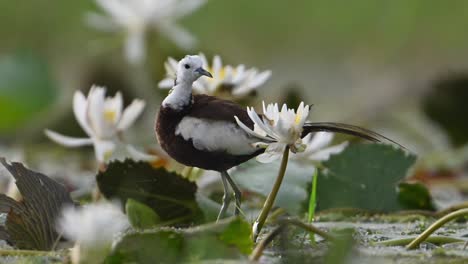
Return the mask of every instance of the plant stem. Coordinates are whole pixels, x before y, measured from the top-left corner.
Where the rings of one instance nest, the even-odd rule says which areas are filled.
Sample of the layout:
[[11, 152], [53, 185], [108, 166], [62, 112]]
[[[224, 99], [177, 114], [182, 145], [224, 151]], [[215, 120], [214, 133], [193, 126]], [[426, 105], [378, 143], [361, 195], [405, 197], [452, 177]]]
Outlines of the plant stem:
[[[316, 168], [313, 176], [312, 183], [312, 188], [310, 197], [309, 202], [308, 219], [308, 223], [311, 223], [314, 219], [315, 215], [316, 203], [316, 191], [317, 183], [318, 169]], [[316, 243], [315, 239], [315, 235], [312, 233], [310, 233], [309, 236], [311, 243], [314, 244]]]
[[255, 242], [262, 228], [275, 201], [278, 192], [285, 174], [287, 166], [289, 154], [289, 146], [286, 146], [284, 150], [280, 168], [276, 179], [272, 189], [265, 202], [261, 212], [253, 226], [253, 238], [254, 242]]
[[[386, 240], [373, 243], [372, 245], [379, 246], [401, 246], [406, 245], [417, 237], [415, 236], [412, 237]], [[459, 242], [464, 242], [465, 240], [457, 238], [446, 236], [429, 236], [425, 241], [435, 244], [443, 244]]]
[[422, 233], [412, 241], [406, 247], [406, 249], [410, 250], [411, 249], [415, 249], [418, 245], [424, 241], [433, 233], [443, 225], [448, 222], [456, 218], [466, 215], [468, 215], [468, 208], [464, 208], [466, 209], [461, 209], [446, 215], [443, 217], [439, 219], [430, 226]]
[[468, 208], [468, 201], [465, 201], [458, 204], [453, 205], [449, 207], [435, 213], [436, 216], [441, 217], [447, 214], [460, 209]]
[[284, 228], [284, 225], [280, 225], [267, 234], [263, 240], [256, 246], [250, 255], [249, 258], [250, 261], [258, 261], [263, 254], [263, 252], [266, 248], [273, 240], [277, 235], [279, 235]]
[[332, 241], [335, 238], [333, 236], [318, 228], [311, 224], [307, 224], [302, 222], [302, 221], [295, 219], [291, 219], [289, 218], [281, 221], [284, 223], [294, 225], [299, 227], [311, 233], [316, 234], [320, 236], [326, 240]]
[[288, 225], [294, 225], [306, 230], [311, 233], [316, 234], [322, 237], [326, 240], [333, 241], [334, 237], [314, 226], [313, 225], [304, 223], [299, 220], [287, 218], [287, 219], [280, 220], [279, 225], [269, 233], [265, 237], [255, 248], [249, 257], [249, 261], [258, 261], [261, 256], [262, 256], [263, 252], [266, 248], [273, 240], [276, 236], [280, 234], [283, 229]]
[[60, 254], [58, 252], [50, 251], [46, 251], [26, 250], [13, 250], [0, 249], [0, 256], [43, 256], [56, 255]]
[[286, 214], [286, 210], [285, 212], [284, 208], [278, 208], [272, 212], [271, 213], [269, 216], [269, 217], [266, 222], [268, 223], [269, 222], [274, 222], [280, 217], [285, 214]]

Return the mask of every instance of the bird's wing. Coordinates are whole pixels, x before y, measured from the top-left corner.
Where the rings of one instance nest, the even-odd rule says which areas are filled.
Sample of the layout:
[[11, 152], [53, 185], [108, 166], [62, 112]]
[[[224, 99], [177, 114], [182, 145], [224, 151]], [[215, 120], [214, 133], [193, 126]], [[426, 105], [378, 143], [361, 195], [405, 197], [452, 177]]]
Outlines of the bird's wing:
[[206, 119], [216, 121], [222, 121], [236, 123], [234, 116], [237, 116], [239, 119], [241, 121], [250, 128], [253, 129], [254, 123], [249, 117], [245, 108], [231, 101], [220, 99], [216, 97], [212, 96], [204, 95], [194, 95], [194, 103], [192, 104], [192, 108], [188, 114], [188, 116], [202, 119]]
[[234, 116], [236, 116], [246, 125], [253, 128], [253, 123], [248, 116], [246, 111], [236, 104], [232, 102], [205, 95], [196, 95], [191, 109], [187, 115], [181, 120], [176, 129], [176, 135], [180, 135], [186, 140], [191, 140], [195, 148], [200, 150], [216, 152], [226, 152], [232, 155], [249, 155], [258, 150], [251, 145], [259, 139], [253, 138], [237, 125]]

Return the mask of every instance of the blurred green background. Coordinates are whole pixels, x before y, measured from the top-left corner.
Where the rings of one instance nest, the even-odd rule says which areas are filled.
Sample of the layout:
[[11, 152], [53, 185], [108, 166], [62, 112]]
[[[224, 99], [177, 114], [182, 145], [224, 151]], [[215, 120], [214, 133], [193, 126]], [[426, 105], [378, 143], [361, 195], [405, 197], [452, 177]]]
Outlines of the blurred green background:
[[[272, 78], [260, 89], [256, 104], [262, 100], [284, 102], [288, 95], [294, 94], [313, 106], [312, 120], [346, 122], [370, 127], [393, 138], [419, 154], [464, 145], [468, 140], [466, 113], [463, 103], [467, 98], [468, 81], [465, 77], [468, 67], [468, 1], [407, 0], [385, 1], [358, 0], [354, 1], [323, 0], [293, 1], [271, 0], [252, 1], [246, 0], [211, 0], [202, 8], [180, 21], [199, 41], [197, 47], [190, 51], [180, 50], [162, 36], [150, 36], [147, 64], [144, 69], [129, 66], [123, 57], [122, 49], [123, 39], [120, 34], [106, 34], [89, 27], [85, 22], [85, 14], [90, 11], [102, 12], [92, 0], [68, 1], [51, 0], [19, 1], [1, 0], [0, 6], [0, 140], [7, 143], [47, 141], [42, 132], [45, 127], [55, 129], [67, 135], [81, 135], [81, 131], [74, 120], [71, 108], [71, 96], [76, 89], [87, 90], [92, 83], [108, 86], [111, 91], [124, 90], [127, 104], [134, 97], [145, 98], [147, 104], [145, 117], [139, 122], [138, 140], [155, 145], [152, 129], [155, 115], [164, 92], [156, 86], [164, 76], [163, 62], [169, 56], [179, 58], [185, 54], [203, 52], [209, 56], [220, 54], [226, 64], [242, 64], [273, 70]], [[150, 79], [142, 78], [142, 71], [149, 73]]]

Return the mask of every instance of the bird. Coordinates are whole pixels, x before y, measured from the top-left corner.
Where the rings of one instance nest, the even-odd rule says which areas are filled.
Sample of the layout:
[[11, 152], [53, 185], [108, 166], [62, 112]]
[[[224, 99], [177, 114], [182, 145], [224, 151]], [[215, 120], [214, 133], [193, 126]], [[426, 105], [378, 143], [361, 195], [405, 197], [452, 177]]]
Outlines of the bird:
[[[160, 145], [169, 156], [184, 165], [209, 170], [216, 171], [220, 173], [224, 191], [221, 208], [217, 218], [218, 220], [224, 217], [231, 200], [229, 188], [233, 189], [235, 201], [235, 215], [240, 214], [241, 198], [241, 191], [229, 175], [228, 170], [245, 162], [263, 153], [265, 149], [253, 147], [253, 143], [258, 142], [257, 138], [249, 134], [236, 123], [235, 116], [244, 124], [253, 130], [254, 124], [244, 107], [234, 102], [207, 95], [192, 93], [192, 85], [199, 78], [212, 78], [212, 74], [202, 67], [203, 63], [200, 57], [196, 55], [188, 55], [179, 61], [173, 88], [162, 102], [155, 123], [155, 133]], [[351, 135], [375, 142], [389, 141], [401, 146], [397, 143], [373, 131], [352, 125], [332, 122], [306, 122], [303, 127], [302, 138], [311, 133], [322, 131], [340, 133]]]

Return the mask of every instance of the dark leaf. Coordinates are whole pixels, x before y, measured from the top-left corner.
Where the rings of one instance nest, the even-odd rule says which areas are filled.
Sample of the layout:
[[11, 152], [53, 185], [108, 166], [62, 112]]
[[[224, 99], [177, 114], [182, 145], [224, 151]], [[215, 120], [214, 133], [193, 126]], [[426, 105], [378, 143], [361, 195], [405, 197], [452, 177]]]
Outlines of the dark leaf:
[[443, 128], [444, 128], [454, 144], [460, 146], [468, 142], [468, 122], [466, 122], [466, 114], [460, 114], [462, 113], [466, 113], [466, 102], [468, 99], [468, 75], [464, 74], [452, 74], [452, 75], [434, 82], [432, 89], [423, 100], [423, 108], [430, 118]]
[[115, 247], [112, 253], [108, 258], [106, 263], [155, 263], [155, 259], [159, 263], [180, 263], [195, 262], [204, 260], [225, 259], [237, 259], [251, 252], [253, 245], [251, 238], [250, 225], [246, 221], [239, 218], [229, 218], [221, 221], [215, 224], [202, 225], [195, 228], [183, 229], [169, 229], [148, 230], [140, 232], [135, 232], [125, 235], [118, 243]]
[[13, 162], [11, 165], [6, 162], [4, 158], [0, 158], [0, 162], [12, 174], [16, 181], [16, 184], [23, 198], [20, 202], [14, 200], [4, 195], [0, 195], [0, 213], [8, 213], [5, 226], [5, 230], [8, 235], [8, 241], [17, 247], [23, 249], [50, 250], [57, 239], [58, 235], [55, 229], [55, 225], [63, 207], [74, 203], [65, 187], [46, 176], [40, 173], [32, 171], [26, 168], [20, 163]]
[[417, 182], [411, 183], [407, 182], [403, 182], [398, 185], [398, 198], [400, 203], [404, 208], [409, 209], [434, 210], [436, 209], [429, 191], [426, 186], [422, 184]]
[[326, 169], [320, 171], [318, 179], [317, 198], [318, 206], [319, 210], [341, 207], [349, 207], [388, 212], [403, 209], [398, 200], [397, 184], [405, 178], [409, 169], [416, 160], [414, 155], [406, 154], [401, 150], [389, 145], [377, 144], [352, 144], [341, 153], [333, 156], [323, 164]]
[[112, 161], [105, 172], [100, 172], [97, 176], [97, 180], [99, 188], [105, 197], [109, 199], [119, 199], [124, 205], [128, 199], [131, 198], [148, 206], [155, 211], [162, 221], [169, 221], [176, 224], [191, 223], [198, 221], [203, 217], [195, 199], [195, 195], [197, 188], [196, 184], [183, 178], [178, 174], [169, 172], [162, 168], [154, 168], [150, 164], [143, 162], [136, 162], [128, 159], [123, 162], [119, 161]]

